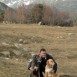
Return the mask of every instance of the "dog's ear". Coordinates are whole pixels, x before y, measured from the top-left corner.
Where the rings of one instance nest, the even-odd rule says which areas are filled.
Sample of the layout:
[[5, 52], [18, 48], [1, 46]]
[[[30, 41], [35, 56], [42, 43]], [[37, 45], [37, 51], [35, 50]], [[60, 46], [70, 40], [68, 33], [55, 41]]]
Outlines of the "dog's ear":
[[47, 59], [46, 65], [49, 65], [49, 61]]

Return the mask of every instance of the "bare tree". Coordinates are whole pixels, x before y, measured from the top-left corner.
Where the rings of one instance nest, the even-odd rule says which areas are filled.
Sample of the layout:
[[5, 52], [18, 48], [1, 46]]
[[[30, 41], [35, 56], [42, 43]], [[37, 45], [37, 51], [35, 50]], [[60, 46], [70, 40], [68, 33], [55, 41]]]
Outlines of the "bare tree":
[[25, 23], [26, 21], [26, 11], [24, 6], [20, 6], [22, 7], [17, 8], [16, 12], [16, 16], [14, 17], [16, 17], [16, 21], [19, 23]]
[[2, 11], [0, 11], [0, 22], [2, 22], [4, 17], [4, 12]]
[[37, 23], [41, 21], [42, 19], [42, 15], [43, 5], [41, 4], [37, 4], [33, 6], [35, 7], [32, 8], [32, 14], [34, 22]]
[[8, 6], [5, 11], [4, 20], [5, 21], [10, 22], [11, 24], [12, 20], [12, 11]]
[[53, 14], [53, 9], [52, 8], [48, 6], [44, 6], [43, 12], [43, 16], [42, 19], [44, 23], [45, 24], [49, 24], [49, 26], [52, 22]]

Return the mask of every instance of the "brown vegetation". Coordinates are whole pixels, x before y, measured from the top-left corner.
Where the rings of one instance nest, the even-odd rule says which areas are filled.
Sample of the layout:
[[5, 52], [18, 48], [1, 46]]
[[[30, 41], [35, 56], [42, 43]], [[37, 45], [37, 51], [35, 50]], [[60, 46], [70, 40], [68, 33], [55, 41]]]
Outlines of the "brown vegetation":
[[[31, 25], [21, 24], [8, 24], [4, 25], [0, 25], [0, 53], [4, 54], [3, 55], [3, 57], [0, 57], [0, 77], [29, 77], [29, 71], [27, 69], [27, 62], [28, 64], [27, 58], [31, 56], [29, 54], [28, 56], [25, 52], [27, 51], [28, 54], [29, 50], [25, 49], [25, 51], [22, 50], [22, 46], [24, 48], [30, 48], [32, 52], [38, 53], [41, 47], [46, 48], [46, 49], [48, 53], [53, 55], [54, 58], [58, 64], [58, 74], [62, 76], [59, 77], [77, 77], [77, 55], [76, 57], [77, 53], [77, 27], [63, 27], [65, 28], [59, 27], [42, 26], [34, 25], [36, 24]], [[19, 54], [22, 53], [20, 52], [25, 53], [23, 56], [23, 57]], [[19, 47], [16, 45], [21, 44], [23, 45]], [[26, 41], [25, 43], [22, 41]], [[11, 54], [10, 52], [11, 52], [12, 52]], [[10, 54], [9, 56], [9, 52]], [[2, 56], [1, 54], [0, 56]]]
[[21, 6], [14, 10], [12, 10], [8, 7], [6, 8], [4, 16], [4, 21], [10, 23], [22, 23], [20, 24], [25, 23], [36, 23], [36, 24], [40, 22], [42, 23], [40, 24], [47, 25], [51, 25], [66, 26], [73, 26], [73, 22], [69, 14], [69, 13], [58, 10], [56, 7], [52, 6], [51, 7], [47, 5], [39, 4], [34, 4], [36, 5], [31, 5], [27, 7], [23, 5], [24, 6]]

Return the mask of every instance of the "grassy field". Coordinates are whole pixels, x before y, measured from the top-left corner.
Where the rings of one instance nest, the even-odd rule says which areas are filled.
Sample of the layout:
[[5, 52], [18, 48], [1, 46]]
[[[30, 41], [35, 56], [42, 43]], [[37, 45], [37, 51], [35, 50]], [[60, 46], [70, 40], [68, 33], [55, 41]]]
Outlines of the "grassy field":
[[[24, 25], [18, 24], [19, 25], [11, 24], [0, 24], [0, 52], [8, 50], [12, 50], [16, 48], [15, 47], [11, 47], [3, 46], [3, 43], [8, 43], [6, 44], [13, 45], [15, 43], [17, 43], [19, 39], [21, 39], [25, 40], [25, 43], [21, 46], [31, 48], [31, 51], [37, 53], [39, 53], [40, 48], [46, 48], [47, 52], [53, 55], [54, 58], [58, 64], [58, 74], [60, 75], [64, 75], [59, 77], [77, 77], [77, 27], [55, 27], [45, 26], [41, 26], [33, 24], [32, 25], [28, 25], [22, 24]], [[27, 59], [25, 58], [20, 58], [18, 59], [14, 58], [10, 59], [2, 57], [0, 57], [0, 77], [29, 77], [29, 71], [27, 69]]]

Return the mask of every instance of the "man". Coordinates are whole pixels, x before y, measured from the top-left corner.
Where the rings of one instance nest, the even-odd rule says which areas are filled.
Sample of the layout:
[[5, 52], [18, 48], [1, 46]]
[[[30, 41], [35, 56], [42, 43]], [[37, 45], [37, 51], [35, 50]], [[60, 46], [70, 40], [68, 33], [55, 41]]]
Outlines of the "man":
[[[43, 73], [45, 72], [46, 61], [49, 59], [53, 59], [54, 63], [55, 63], [53, 69], [54, 69], [54, 73], [56, 73], [57, 69], [57, 64], [51, 55], [47, 54], [45, 49], [43, 47], [40, 51], [39, 55], [35, 55], [32, 60], [29, 64], [28, 68], [31, 72], [31, 73], [30, 77], [43, 77]], [[38, 71], [36, 73], [35, 70], [33, 70], [33, 66], [35, 66], [35, 64], [38, 68]], [[32, 76], [33, 73], [33, 75], [36, 74], [36, 76]]]

